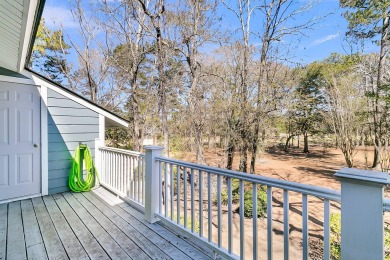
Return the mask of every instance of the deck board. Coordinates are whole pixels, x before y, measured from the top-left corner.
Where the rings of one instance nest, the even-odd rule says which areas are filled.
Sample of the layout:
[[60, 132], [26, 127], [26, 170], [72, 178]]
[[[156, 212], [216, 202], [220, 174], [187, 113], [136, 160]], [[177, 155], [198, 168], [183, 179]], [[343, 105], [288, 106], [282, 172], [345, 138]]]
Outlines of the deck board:
[[8, 212], [8, 204], [0, 204], [0, 260], [5, 260], [6, 254], [6, 244], [7, 232]]
[[22, 215], [24, 227], [24, 233], [26, 245], [27, 255], [28, 259], [40, 259], [44, 260], [47, 259], [47, 255], [46, 251], [40, 230], [33, 206], [31, 200], [21, 200]]
[[[110, 205], [110, 208], [124, 220], [134, 227], [137, 230], [141, 233], [168, 255], [174, 259], [181, 259], [186, 260], [191, 258], [184, 253], [178, 248], [174, 245], [145, 225], [139, 220], [117, 205], [115, 205], [115, 202], [104, 196], [105, 195], [100, 192], [101, 188], [97, 190], [92, 192], [87, 195], [92, 196], [92, 195], [107, 205]], [[110, 196], [110, 194], [107, 195]]]
[[146, 221], [143, 214], [132, 207], [126, 203], [120, 203], [121, 200], [118, 199], [117, 202], [114, 201], [115, 197], [108, 191], [104, 189], [99, 189], [94, 191], [104, 197], [105, 199], [110, 200], [115, 203], [124, 210], [131, 215], [139, 220], [146, 226], [162, 237], [168, 240], [175, 246], [178, 248], [188, 256], [193, 259], [209, 259], [211, 258], [184, 240], [182, 239], [177, 239], [177, 235], [158, 224], [151, 224]]
[[97, 259], [105, 260], [110, 258], [96, 239], [73, 210], [61, 194], [57, 194], [52, 196], [64, 216], [67, 220], [73, 231], [78, 238], [80, 242], [92, 260]]
[[72, 194], [85, 208], [99, 223], [123, 249], [132, 259], [150, 259], [150, 257], [135, 244], [123, 231], [112, 223], [111, 219], [108, 218], [103, 214], [91, 203], [81, 194]]
[[89, 213], [74, 197], [71, 193], [64, 193], [63, 195], [66, 200], [73, 209], [84, 224], [98, 241], [101, 246], [102, 246], [109, 256], [113, 259], [131, 259], [112, 237], [108, 234], [106, 230], [101, 227], [101, 226]]
[[27, 259], [26, 252], [25, 241], [23, 232], [23, 224], [22, 220], [21, 211], [20, 201], [16, 201], [18, 202], [13, 202], [9, 203], [8, 216], [8, 221], [7, 244], [7, 259]]
[[52, 196], [44, 196], [43, 200], [47, 209], [51, 219], [63, 244], [67, 254], [70, 259], [76, 259], [74, 260], [81, 259], [79, 260], [89, 259], [89, 258], [86, 252], [76, 236], [73, 232], [65, 218], [59, 209]]
[[87, 199], [94, 205], [109, 219], [121, 230], [140, 247], [141, 250], [145, 252], [148, 256], [154, 259], [173, 259], [166, 254], [158, 247], [146, 238], [142, 233], [138, 232], [135, 228], [125, 221], [117, 214], [94, 196], [90, 193], [84, 193], [83, 196]]
[[53, 223], [51, 219], [44, 203], [41, 197], [37, 197], [32, 199], [32, 201], [42, 236], [45, 246], [48, 258], [51, 259], [69, 259], [64, 248]]
[[210, 259], [202, 250], [186, 241], [157, 223], [151, 224], [146, 221], [144, 215], [102, 187], [89, 193], [73, 193], [69, 192], [30, 199], [0, 205], [0, 260], [11, 259], [107, 259]]

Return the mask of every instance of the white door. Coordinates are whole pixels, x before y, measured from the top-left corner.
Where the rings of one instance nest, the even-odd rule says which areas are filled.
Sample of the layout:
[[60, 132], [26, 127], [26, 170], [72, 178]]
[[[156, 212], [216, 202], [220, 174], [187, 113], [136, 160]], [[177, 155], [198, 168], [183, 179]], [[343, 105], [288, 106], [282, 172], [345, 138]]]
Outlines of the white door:
[[41, 181], [40, 136], [41, 132], [40, 123], [40, 97], [39, 92], [36, 86], [4, 82], [0, 82], [0, 201], [37, 194], [41, 193]]

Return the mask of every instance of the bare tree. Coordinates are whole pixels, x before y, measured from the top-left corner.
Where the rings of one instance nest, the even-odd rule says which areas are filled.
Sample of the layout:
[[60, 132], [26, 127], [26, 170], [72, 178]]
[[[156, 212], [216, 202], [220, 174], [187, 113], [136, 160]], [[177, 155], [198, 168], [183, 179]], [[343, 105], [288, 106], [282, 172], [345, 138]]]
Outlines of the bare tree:
[[327, 86], [325, 89], [326, 94], [325, 96], [329, 111], [325, 116], [332, 127], [335, 134], [338, 140], [338, 145], [343, 154], [348, 167], [354, 167], [354, 155], [356, 154], [357, 138], [356, 132], [360, 127], [361, 121], [359, 117], [359, 111], [364, 103], [363, 102], [363, 98], [360, 94], [357, 88], [357, 80], [356, 73], [353, 73], [351, 68], [340, 66], [328, 66], [325, 67], [327, 80]]
[[190, 0], [183, 0], [178, 2], [176, 9], [170, 17], [175, 26], [178, 33], [175, 50], [179, 51], [184, 58], [188, 69], [189, 88], [188, 101], [188, 109], [187, 114], [190, 122], [189, 129], [194, 140], [196, 159], [199, 163], [204, 163], [203, 148], [203, 140], [205, 123], [206, 109], [204, 88], [201, 79], [204, 75], [202, 71], [200, 48], [206, 44], [212, 42], [217, 42], [217, 30], [212, 29], [217, 23], [215, 14], [217, 3], [214, 1]]
[[110, 3], [103, 1], [99, 7], [100, 11], [105, 15], [105, 19], [101, 21], [102, 25], [106, 32], [107, 37], [114, 36], [115, 40], [112, 45], [116, 47], [109, 51], [111, 54], [111, 62], [115, 70], [116, 81], [120, 84], [127, 86], [130, 99], [128, 103], [131, 112], [132, 124], [130, 128], [133, 141], [133, 149], [139, 151], [142, 147], [144, 135], [144, 130], [141, 124], [142, 116], [139, 108], [140, 98], [140, 88], [138, 79], [142, 64], [145, 63], [146, 56], [152, 50], [147, 41], [143, 26], [146, 16], [140, 4], [136, 1], [124, 1], [117, 4]]
[[146, 22], [142, 24], [145, 31], [149, 32], [151, 36], [155, 39], [154, 48], [155, 61], [158, 75], [157, 79], [158, 89], [158, 105], [161, 122], [161, 126], [163, 134], [165, 151], [168, 157], [169, 155], [169, 133], [168, 122], [167, 99], [167, 80], [165, 72], [166, 52], [167, 43], [164, 39], [163, 31], [165, 23], [164, 24], [165, 12], [165, 0], [148, 1], [146, 0], [138, 0], [144, 13], [149, 19], [150, 23]]
[[[254, 130], [251, 141], [251, 159], [250, 172], [254, 173], [255, 170], [256, 158], [258, 150], [260, 127], [262, 123], [262, 118], [268, 114], [276, 110], [276, 104], [274, 101], [278, 99], [277, 91], [269, 88], [269, 82], [276, 73], [269, 73], [269, 65], [272, 52], [278, 55], [282, 55], [281, 47], [289, 50], [291, 46], [282, 46], [283, 39], [288, 36], [291, 37], [302, 37], [307, 29], [311, 29], [320, 18], [311, 18], [298, 24], [292, 22], [300, 15], [308, 11], [313, 5], [312, 1], [296, 6], [295, 0], [274, 0], [267, 2], [265, 1], [258, 7], [263, 17], [258, 21], [257, 25], [261, 32], [256, 35], [261, 42], [261, 46], [259, 50], [260, 54], [259, 72], [257, 86], [257, 97], [256, 108], [253, 125]], [[272, 95], [263, 95], [268, 93]], [[276, 57], [279, 59], [282, 57]]]

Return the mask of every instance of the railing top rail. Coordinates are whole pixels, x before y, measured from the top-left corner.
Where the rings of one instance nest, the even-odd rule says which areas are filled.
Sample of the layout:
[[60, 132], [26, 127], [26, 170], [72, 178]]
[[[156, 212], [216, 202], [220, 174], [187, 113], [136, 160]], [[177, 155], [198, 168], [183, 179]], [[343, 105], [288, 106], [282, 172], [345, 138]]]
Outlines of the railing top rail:
[[102, 147], [98, 147], [99, 150], [111, 151], [111, 152], [124, 154], [134, 156], [140, 157], [144, 157], [145, 155], [139, 152], [132, 151], [118, 148], [108, 147], [104, 146]]
[[299, 183], [267, 177], [251, 174], [230, 170], [187, 162], [169, 158], [163, 157], [156, 157], [156, 160], [162, 162], [169, 163], [201, 171], [215, 174], [227, 177], [235, 178], [250, 182], [274, 187], [288, 190], [314, 196], [320, 198], [327, 199], [335, 201], [341, 201], [340, 191], [315, 186], [306, 184]]
[[390, 199], [388, 198], [384, 198], [383, 205], [384, 203], [383, 207], [384, 211], [390, 212]]

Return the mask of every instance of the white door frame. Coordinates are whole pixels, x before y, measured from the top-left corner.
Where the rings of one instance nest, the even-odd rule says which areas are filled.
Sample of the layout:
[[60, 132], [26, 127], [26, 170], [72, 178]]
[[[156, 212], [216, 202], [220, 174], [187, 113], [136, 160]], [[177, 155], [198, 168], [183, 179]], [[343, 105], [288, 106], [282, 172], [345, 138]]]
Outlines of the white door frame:
[[[0, 75], [0, 81], [3, 82], [17, 83], [22, 84], [33, 85], [38, 88], [41, 96], [40, 107], [41, 125], [40, 123], [41, 131], [41, 142], [40, 146], [41, 156], [41, 194], [37, 195], [29, 196], [29, 197], [33, 197], [43, 195], [48, 195], [48, 126], [47, 115], [48, 111], [47, 106], [47, 87], [42, 85], [40, 86], [35, 84], [35, 82], [31, 79], [19, 78]], [[15, 200], [19, 200], [27, 197], [21, 197], [19, 198], [10, 200], [10, 201]]]

